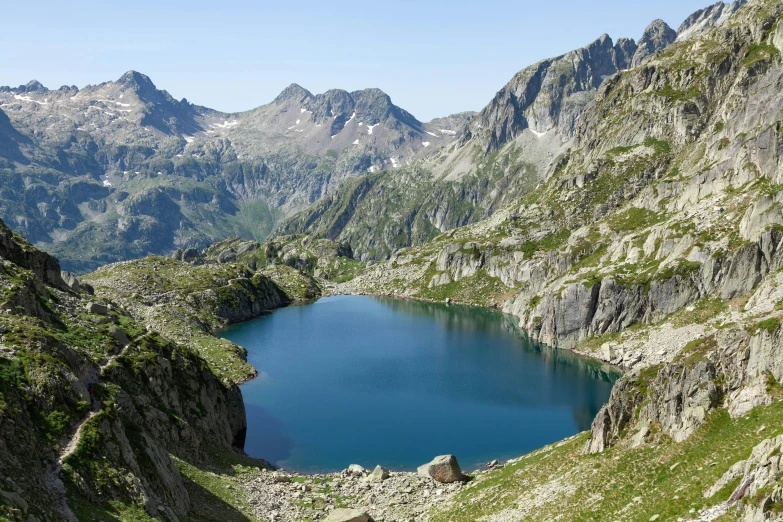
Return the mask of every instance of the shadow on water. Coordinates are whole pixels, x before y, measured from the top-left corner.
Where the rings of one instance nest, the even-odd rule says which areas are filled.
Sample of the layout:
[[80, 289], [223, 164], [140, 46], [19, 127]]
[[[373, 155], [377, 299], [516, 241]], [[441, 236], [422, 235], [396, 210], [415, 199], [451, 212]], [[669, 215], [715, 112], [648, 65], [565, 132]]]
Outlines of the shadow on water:
[[413, 316], [431, 319], [442, 324], [452, 331], [471, 332], [485, 332], [491, 334], [506, 334], [517, 339], [521, 349], [539, 354], [552, 366], [563, 365], [576, 366], [593, 378], [612, 383], [622, 375], [620, 371], [599, 361], [580, 356], [569, 351], [552, 348], [531, 339], [526, 331], [518, 326], [518, 320], [514, 317], [496, 310], [478, 307], [379, 297], [373, 297], [376, 301], [396, 311]]
[[250, 455], [261, 455], [270, 462], [283, 462], [291, 457], [294, 446], [292, 439], [286, 434], [281, 422], [266, 409], [256, 404], [246, 404], [246, 410], [247, 416], [254, 426], [263, 426], [262, 430], [254, 430], [252, 437], [246, 439], [244, 450]]
[[[376, 301], [396, 312], [438, 322], [451, 332], [455, 332], [462, 336], [476, 335], [482, 338], [505, 338], [520, 350], [537, 358], [536, 372], [546, 371], [551, 378], [539, 380], [539, 384], [556, 383], [552, 388], [539, 388], [535, 390], [537, 403], [541, 405], [562, 405], [571, 407], [574, 421], [580, 431], [589, 429], [595, 415], [606, 399], [606, 386], [595, 387], [596, 381], [612, 385], [622, 375], [619, 370], [596, 360], [589, 359], [565, 350], [552, 348], [531, 339], [526, 331], [518, 326], [516, 318], [498, 311], [478, 307], [379, 297], [374, 297]], [[476, 398], [476, 390], [484, 390], [480, 399], [506, 405], [513, 405], [528, 402], [531, 389], [517, 386], [519, 379], [525, 376], [526, 368], [520, 368], [517, 358], [511, 353], [507, 363], [493, 369], [494, 373], [492, 392], [480, 386], [464, 386], [456, 383], [449, 395], [456, 396], [467, 390], [471, 398]], [[472, 354], [461, 354], [463, 362], [465, 357], [474, 358], [469, 364], [470, 370], [476, 370], [476, 378], [493, 377], [481, 374], [481, 354], [477, 352]], [[559, 377], [567, 379], [570, 384], [562, 388]], [[580, 396], [574, 397], [573, 390], [580, 392]], [[464, 375], [465, 379], [473, 380], [471, 375]], [[487, 346], [486, 349], [495, 350], [496, 346]], [[507, 383], [504, 387], [497, 385]]]

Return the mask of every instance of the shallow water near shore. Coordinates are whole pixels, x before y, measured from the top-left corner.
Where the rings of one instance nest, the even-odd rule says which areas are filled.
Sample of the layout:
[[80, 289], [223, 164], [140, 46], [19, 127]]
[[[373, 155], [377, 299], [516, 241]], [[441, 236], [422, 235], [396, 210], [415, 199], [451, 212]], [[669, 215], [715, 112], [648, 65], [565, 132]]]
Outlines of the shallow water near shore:
[[263, 317], [222, 330], [219, 335], [247, 348], [250, 362], [259, 370], [259, 377], [241, 386], [248, 415], [246, 453], [299, 473], [339, 471], [354, 462], [370, 468], [378, 464], [397, 470], [410, 470], [440, 454], [455, 454], [466, 471], [493, 459], [511, 459], [589, 428], [594, 416], [608, 397], [616, 375], [601, 364], [531, 342], [514, 324], [514, 319], [495, 311], [478, 308], [362, 296], [340, 296], [321, 299], [315, 303], [281, 309]]

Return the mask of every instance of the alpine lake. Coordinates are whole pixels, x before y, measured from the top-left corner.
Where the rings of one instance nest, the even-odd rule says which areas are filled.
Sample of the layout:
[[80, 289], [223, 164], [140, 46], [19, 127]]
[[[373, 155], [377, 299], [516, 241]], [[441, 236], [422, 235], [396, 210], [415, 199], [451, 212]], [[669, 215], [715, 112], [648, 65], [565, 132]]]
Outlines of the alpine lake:
[[491, 460], [514, 458], [589, 428], [594, 416], [609, 396], [612, 385], [619, 374], [601, 364], [533, 342], [515, 324], [514, 318], [489, 309], [366, 296], [337, 296], [279, 310], [249, 322], [224, 329], [218, 334], [248, 349], [248, 361], [259, 370], [259, 377], [241, 386], [247, 412], [248, 427], [245, 449], [250, 456], [264, 459], [279, 467], [300, 472], [330, 472], [345, 469], [353, 462], [372, 469], [377, 463], [394, 470], [411, 470], [441, 454], [455, 454], [464, 470], [474, 470]]

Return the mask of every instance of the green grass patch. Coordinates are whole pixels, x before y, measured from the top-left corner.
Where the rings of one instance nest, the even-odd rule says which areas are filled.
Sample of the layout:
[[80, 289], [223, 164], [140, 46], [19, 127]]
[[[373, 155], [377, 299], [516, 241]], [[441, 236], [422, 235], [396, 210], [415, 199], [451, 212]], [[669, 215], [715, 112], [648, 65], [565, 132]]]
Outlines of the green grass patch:
[[192, 509], [185, 521], [192, 522], [226, 520], [234, 520], [252, 522], [261, 522], [253, 514], [246, 491], [239, 484], [238, 480], [224, 471], [196, 466], [176, 457], [172, 456], [172, 460], [180, 473], [185, 479], [186, 487], [191, 498]]
[[533, 256], [538, 252], [548, 252], [557, 249], [566, 243], [571, 234], [571, 231], [567, 229], [563, 229], [558, 232], [546, 236], [539, 240], [531, 241], [527, 241], [521, 245], [520, 249], [524, 254], [526, 259]]
[[671, 101], [684, 102], [700, 96], [701, 92], [697, 86], [692, 86], [684, 90], [678, 90], [672, 87], [668, 82], [662, 89], [655, 91], [656, 95], [666, 98]]
[[780, 328], [781, 324], [781, 320], [777, 317], [773, 317], [761, 321], [755, 324], [751, 329], [752, 332], [756, 332], [765, 331], [771, 335], [775, 334]]
[[81, 522], [158, 522], [158, 519], [151, 517], [144, 509], [116, 501], [111, 501], [99, 506], [77, 495], [69, 498], [69, 504], [77, 519]]
[[647, 209], [633, 207], [619, 213], [607, 219], [607, 223], [611, 229], [617, 232], [627, 232], [647, 228], [664, 220], [664, 215]]
[[762, 61], [767, 61], [780, 53], [775, 46], [767, 44], [757, 44], [755, 43], [750, 45], [744, 57], [742, 62], [745, 67], [751, 67]]
[[701, 299], [672, 315], [670, 320], [674, 327], [683, 327], [693, 323], [703, 324], [713, 319], [719, 315], [729, 310], [729, 304], [719, 297], [709, 296]]

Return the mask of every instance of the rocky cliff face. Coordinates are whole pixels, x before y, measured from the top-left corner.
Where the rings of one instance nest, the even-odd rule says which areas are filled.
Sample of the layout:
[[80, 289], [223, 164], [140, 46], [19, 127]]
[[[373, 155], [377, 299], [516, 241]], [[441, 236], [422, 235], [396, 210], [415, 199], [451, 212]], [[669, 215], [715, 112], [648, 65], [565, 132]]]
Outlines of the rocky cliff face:
[[731, 16], [747, 3], [747, 0], [738, 0], [731, 3], [719, 2], [713, 5], [695, 12], [684, 21], [678, 29], [677, 34], [677, 39], [682, 40], [697, 36], [702, 33], [714, 27], [720, 27], [725, 25]]
[[629, 66], [629, 57], [635, 55], [637, 45], [631, 40], [624, 39], [615, 46], [609, 35], [604, 35], [586, 47], [556, 58], [545, 60], [523, 70], [514, 77], [477, 116], [463, 136], [461, 143], [465, 144], [473, 138], [479, 143], [485, 154], [492, 153], [521, 134], [527, 128], [542, 134], [554, 129], [564, 136], [572, 135], [576, 120], [587, 102], [593, 97], [588, 94], [595, 91], [605, 78]]

